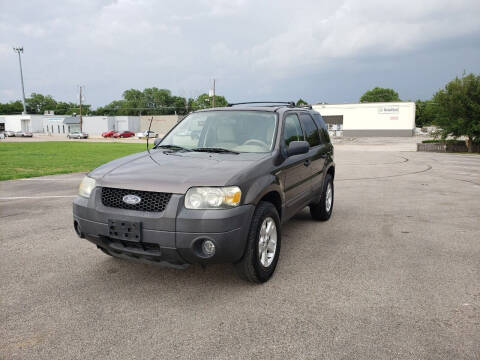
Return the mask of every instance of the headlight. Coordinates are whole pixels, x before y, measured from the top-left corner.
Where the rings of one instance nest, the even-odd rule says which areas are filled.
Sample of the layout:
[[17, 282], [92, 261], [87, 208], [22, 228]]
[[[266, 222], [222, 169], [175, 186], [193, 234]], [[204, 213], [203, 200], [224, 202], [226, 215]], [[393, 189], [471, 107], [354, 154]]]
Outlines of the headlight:
[[94, 179], [87, 176], [85, 176], [82, 181], [79, 187], [79, 195], [83, 197], [89, 198], [92, 191], [95, 187], [96, 183]]
[[240, 204], [241, 196], [241, 191], [239, 187], [235, 186], [229, 187], [195, 187], [188, 190], [185, 197], [185, 207], [189, 209], [224, 209], [238, 206]]

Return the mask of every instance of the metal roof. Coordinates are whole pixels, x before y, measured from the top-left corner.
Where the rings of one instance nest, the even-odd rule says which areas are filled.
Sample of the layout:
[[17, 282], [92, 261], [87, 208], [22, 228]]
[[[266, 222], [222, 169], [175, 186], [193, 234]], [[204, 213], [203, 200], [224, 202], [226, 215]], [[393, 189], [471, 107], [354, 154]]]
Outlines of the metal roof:
[[68, 118], [64, 118], [63, 123], [64, 124], [68, 125], [71, 124], [80, 124], [80, 118], [78, 117], [66, 117]]

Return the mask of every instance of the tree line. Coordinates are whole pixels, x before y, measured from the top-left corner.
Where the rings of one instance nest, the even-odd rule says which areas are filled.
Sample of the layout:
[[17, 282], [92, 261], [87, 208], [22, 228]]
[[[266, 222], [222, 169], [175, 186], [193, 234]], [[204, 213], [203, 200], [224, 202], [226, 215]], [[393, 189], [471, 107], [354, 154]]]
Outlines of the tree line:
[[[436, 92], [430, 100], [416, 100], [416, 126], [421, 127], [434, 124], [440, 128], [439, 135], [444, 139], [449, 136], [456, 137], [467, 136], [467, 145], [473, 142], [480, 142], [480, 75], [470, 74], [464, 74], [447, 83], [445, 88]], [[212, 107], [214, 99], [205, 93], [195, 98], [188, 98], [172, 95], [170, 90], [153, 87], [142, 90], [130, 89], [123, 92], [122, 99], [113, 101], [105, 106], [101, 106], [92, 111], [90, 104], [82, 105], [82, 113], [87, 115], [163, 115], [176, 114], [183, 115], [195, 110]], [[56, 101], [52, 96], [33, 93], [26, 100], [27, 113], [34, 114], [43, 114], [47, 111], [53, 111], [59, 115], [66, 115], [80, 112], [79, 105], [71, 102]], [[360, 102], [390, 102], [401, 101], [398, 93], [392, 89], [376, 87], [361, 95]], [[0, 103], [0, 114], [20, 114], [23, 110], [22, 102], [18, 100], [7, 103]], [[229, 105], [225, 97], [215, 95], [215, 107], [223, 107]], [[297, 102], [297, 106], [308, 104], [300, 98]]]
[[[104, 115], [108, 116], [123, 115], [165, 115], [176, 114], [183, 115], [195, 110], [212, 107], [214, 98], [205, 93], [195, 98], [186, 98], [179, 96], [172, 95], [170, 90], [153, 87], [142, 90], [132, 89], [124, 91], [120, 100], [115, 100], [108, 104], [94, 109], [88, 104], [82, 104], [82, 114], [87, 115]], [[53, 111], [58, 115], [64, 115], [79, 114], [80, 110], [79, 103], [57, 101], [50, 95], [44, 95], [36, 93], [32, 93], [30, 97], [26, 98], [26, 109], [28, 114], [43, 114], [47, 111]], [[23, 106], [21, 100], [4, 103], [0, 103], [0, 114], [21, 114], [23, 110]], [[226, 107], [228, 103], [224, 96], [215, 95], [215, 107]]]
[[[87, 115], [100, 115], [104, 116], [127, 115], [168, 115], [173, 114], [184, 115], [196, 110], [213, 107], [213, 98], [206, 93], [201, 94], [195, 98], [186, 98], [179, 96], [172, 95], [170, 90], [153, 87], [142, 90], [132, 89], [124, 91], [120, 100], [115, 100], [108, 104], [94, 109], [88, 104], [82, 104], [82, 114]], [[50, 95], [44, 95], [37, 93], [32, 93], [30, 97], [26, 98], [26, 108], [28, 114], [43, 114], [47, 111], [53, 111], [57, 115], [65, 115], [80, 114], [80, 108], [78, 103], [57, 101]], [[4, 103], [0, 103], [0, 114], [21, 114], [23, 110], [23, 106], [21, 100]], [[215, 95], [215, 107], [224, 107], [228, 105], [228, 102], [224, 96]], [[296, 103], [297, 106], [307, 105], [309, 103], [300, 98]]]
[[[26, 108], [28, 114], [44, 114], [45, 111], [53, 111], [57, 114], [62, 115], [77, 113], [79, 113], [79, 105], [71, 102], [56, 101], [51, 95], [44, 95], [36, 93], [32, 93], [30, 97], [27, 97], [25, 102]], [[21, 114], [23, 111], [23, 103], [19, 100], [6, 103], [0, 103], [0, 114]], [[84, 105], [82, 106], [84, 113], [91, 111], [90, 110], [91, 105]]]

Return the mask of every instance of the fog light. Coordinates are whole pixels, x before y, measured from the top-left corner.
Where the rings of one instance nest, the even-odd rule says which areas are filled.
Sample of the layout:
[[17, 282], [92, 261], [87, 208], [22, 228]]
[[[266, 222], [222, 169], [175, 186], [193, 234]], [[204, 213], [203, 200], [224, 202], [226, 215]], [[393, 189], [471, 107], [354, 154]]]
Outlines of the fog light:
[[215, 247], [214, 243], [210, 240], [205, 240], [204, 242], [203, 240], [202, 249], [204, 254], [209, 257], [213, 256], [215, 252]]

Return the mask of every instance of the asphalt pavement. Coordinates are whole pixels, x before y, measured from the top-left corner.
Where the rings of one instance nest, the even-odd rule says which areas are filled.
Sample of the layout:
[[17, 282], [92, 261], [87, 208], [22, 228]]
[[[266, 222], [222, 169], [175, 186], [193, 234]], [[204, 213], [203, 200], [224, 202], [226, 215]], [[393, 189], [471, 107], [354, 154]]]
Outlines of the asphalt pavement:
[[262, 285], [253, 285], [238, 279], [231, 265], [192, 266], [186, 270], [176, 270], [134, 263], [105, 256], [92, 244], [77, 237], [73, 231], [71, 203], [83, 174], [73, 174], [0, 182], [0, 359], [354, 359], [480, 359], [480, 155], [421, 153], [396, 150], [386, 145], [340, 144], [336, 147], [335, 205], [333, 217], [326, 223], [312, 221], [306, 209], [283, 226], [283, 241], [279, 264], [272, 280]]

